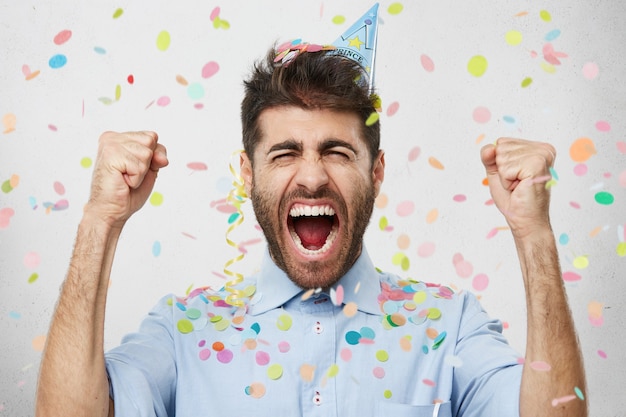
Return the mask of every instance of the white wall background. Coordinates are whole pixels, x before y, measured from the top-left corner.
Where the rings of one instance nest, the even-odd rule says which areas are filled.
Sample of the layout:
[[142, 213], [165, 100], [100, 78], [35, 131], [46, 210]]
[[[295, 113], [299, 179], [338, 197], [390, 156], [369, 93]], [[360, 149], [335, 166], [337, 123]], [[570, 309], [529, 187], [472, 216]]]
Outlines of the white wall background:
[[[169, 151], [171, 166], [162, 171], [155, 190], [164, 197], [161, 205], [148, 204], [129, 223], [119, 246], [110, 289], [105, 345], [114, 346], [165, 292], [184, 293], [190, 285], [221, 285], [224, 262], [239, 253], [225, 243], [228, 215], [218, 210], [230, 187], [229, 163], [240, 146], [239, 105], [242, 95], [241, 78], [272, 43], [299, 37], [316, 42], [331, 42], [372, 5], [369, 1], [99, 1], [0, 1], [0, 184], [0, 416], [31, 416], [42, 343], [68, 262], [81, 209], [88, 197], [91, 169], [87, 163], [95, 158], [98, 135], [105, 130], [156, 130]], [[558, 150], [552, 212], [564, 273], [581, 279], [566, 283], [585, 358], [592, 416], [622, 416], [626, 366], [623, 343], [626, 267], [624, 226], [626, 222], [626, 63], [625, 1], [403, 1], [399, 4], [381, 1], [376, 82], [384, 103], [381, 118], [388, 168], [384, 191], [365, 239], [377, 266], [408, 276], [476, 291], [490, 313], [508, 323], [505, 333], [521, 352], [525, 342], [524, 295], [512, 241], [496, 208], [485, 204], [489, 198], [478, 154], [480, 147], [503, 135], [550, 141]], [[231, 237], [247, 243], [248, 256], [232, 268], [245, 273], [255, 269], [261, 250], [260, 237], [248, 203], [245, 222]], [[487, 58], [487, 71], [479, 78], [468, 71], [468, 63], [476, 54]], [[163, 52], [156, 44], [160, 32], [168, 31], [172, 41]], [[201, 71], [209, 61], [219, 64], [218, 72], [205, 79]], [[613, 195], [613, 204], [599, 204], [594, 197], [601, 191]], [[57, 54], [65, 55], [67, 63], [57, 69], [48, 61]], [[591, 146], [570, 154], [583, 137], [591, 139]], [[475, 287], [475, 276], [486, 274], [488, 287]], [[195, 162], [205, 163], [206, 171], [188, 167]], [[406, 271], [393, 259], [407, 258]], [[378, 225], [384, 217], [390, 227], [382, 231]], [[159, 105], [162, 96], [171, 99], [167, 106]], [[62, 40], [62, 31], [71, 31], [70, 39]], [[210, 19], [217, 6], [219, 18]]]

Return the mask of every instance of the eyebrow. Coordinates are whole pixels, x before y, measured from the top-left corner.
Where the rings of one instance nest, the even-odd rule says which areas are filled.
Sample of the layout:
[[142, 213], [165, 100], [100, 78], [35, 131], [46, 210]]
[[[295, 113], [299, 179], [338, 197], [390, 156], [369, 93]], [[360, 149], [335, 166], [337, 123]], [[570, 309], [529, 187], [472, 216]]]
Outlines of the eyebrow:
[[[357, 154], [356, 150], [350, 143], [343, 140], [333, 138], [322, 141], [318, 146], [318, 152], [322, 153], [327, 150], [337, 147], [343, 147], [348, 149], [355, 154]], [[267, 154], [278, 151], [287, 150], [293, 150], [302, 151], [303, 147], [302, 141], [301, 143], [293, 139], [289, 139], [282, 142], [278, 143], [274, 145], [268, 150]]]

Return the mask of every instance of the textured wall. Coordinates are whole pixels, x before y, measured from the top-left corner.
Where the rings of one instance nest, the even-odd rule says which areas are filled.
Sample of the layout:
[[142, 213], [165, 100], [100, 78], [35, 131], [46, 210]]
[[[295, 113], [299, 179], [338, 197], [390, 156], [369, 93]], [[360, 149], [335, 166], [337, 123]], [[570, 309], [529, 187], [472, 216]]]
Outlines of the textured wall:
[[[223, 263], [240, 253], [224, 242], [231, 208], [224, 201], [232, 181], [227, 164], [239, 162], [233, 152], [240, 148], [238, 117], [242, 77], [272, 43], [299, 37], [315, 42], [331, 42], [372, 5], [363, 1], [215, 1], [54, 2], [1, 0], [0, 5], [0, 185], [0, 416], [31, 416], [39, 358], [59, 288], [65, 274], [82, 205], [86, 202], [98, 135], [105, 130], [156, 130], [169, 151], [171, 166], [162, 171], [151, 200], [128, 224], [119, 246], [110, 289], [106, 333], [106, 346], [116, 345], [123, 334], [136, 328], [143, 314], [166, 292], [184, 293], [191, 286], [224, 284]], [[491, 204], [478, 154], [480, 147], [504, 135], [552, 142], [559, 152], [554, 173], [552, 215], [566, 284], [585, 356], [592, 416], [624, 415], [620, 405], [626, 368], [623, 355], [624, 293], [626, 277], [626, 56], [625, 3], [620, 1], [427, 1], [399, 2], [381, 1], [376, 83], [384, 104], [381, 119], [388, 169], [383, 191], [366, 237], [369, 251], [378, 266], [417, 279], [443, 283], [477, 292], [490, 313], [507, 323], [505, 334], [522, 353], [525, 341], [524, 295], [515, 252], [503, 218]], [[249, 254], [231, 268], [245, 273], [256, 269], [263, 241], [247, 203], [244, 223], [231, 234]]]

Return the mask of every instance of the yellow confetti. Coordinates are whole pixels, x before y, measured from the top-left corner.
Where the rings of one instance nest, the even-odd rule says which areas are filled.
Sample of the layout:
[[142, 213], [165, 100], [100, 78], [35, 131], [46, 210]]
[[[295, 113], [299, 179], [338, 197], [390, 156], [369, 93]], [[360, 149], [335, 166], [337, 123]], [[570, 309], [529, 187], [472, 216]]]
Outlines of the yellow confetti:
[[152, 193], [149, 200], [151, 205], [155, 206], [156, 207], [162, 205], [164, 198], [162, 194], [156, 191]]
[[548, 11], [544, 10], [541, 10], [540, 13], [540, 17], [543, 21], [548, 22], [550, 22], [552, 19], [551, 15]]
[[390, 4], [390, 6], [388, 8], [388, 13], [391, 15], [395, 15], [400, 14], [403, 10], [403, 4], [398, 2], [397, 2]]
[[576, 257], [573, 262], [573, 266], [577, 269], [583, 269], [587, 268], [589, 264], [589, 260], [587, 256], [586, 255], [582, 255], [577, 257]]
[[618, 255], [618, 256], [622, 257], [626, 256], [626, 242], [621, 242], [617, 245], [616, 252]]
[[506, 43], [512, 46], [514, 46], [519, 45], [522, 41], [523, 38], [521, 32], [514, 30], [510, 30], [512, 31], [508, 31], [505, 35], [505, 39]]
[[488, 65], [487, 59], [484, 56], [478, 55], [472, 57], [469, 61], [467, 65], [467, 69], [470, 74], [476, 77], [481, 77], [486, 72]]
[[169, 47], [171, 42], [171, 38], [169, 32], [165, 30], [164, 30], [159, 33], [157, 37], [156, 44], [157, 48], [162, 51], [166, 51]]
[[339, 25], [343, 24], [346, 20], [347, 19], [343, 16], [341, 15], [337, 15], [332, 18], [332, 23]]
[[380, 116], [379, 115], [377, 112], [372, 112], [368, 118], [365, 123], [367, 127], [368, 126], [371, 126], [377, 122], [378, 122]]
[[123, 13], [123, 9], [121, 8], [119, 8], [114, 12], [113, 17], [115, 19], [119, 18]]
[[120, 100], [121, 96], [121, 86], [119, 83], [117, 86], [116, 84], [115, 95], [115, 100], [118, 101]]

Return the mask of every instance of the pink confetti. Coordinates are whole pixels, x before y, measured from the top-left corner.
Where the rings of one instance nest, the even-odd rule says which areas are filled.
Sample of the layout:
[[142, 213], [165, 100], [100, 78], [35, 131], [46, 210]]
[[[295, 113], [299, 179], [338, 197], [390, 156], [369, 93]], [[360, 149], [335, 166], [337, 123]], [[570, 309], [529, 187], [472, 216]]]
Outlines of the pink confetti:
[[599, 73], [599, 69], [598, 65], [594, 62], [588, 62], [583, 65], [582, 71], [583, 75], [586, 79], [591, 80], [595, 79], [598, 75]]
[[588, 168], [586, 164], [582, 163], [578, 164], [574, 167], [574, 174], [578, 176], [584, 176], [588, 172]]
[[490, 230], [486, 237], [488, 239], [490, 239], [496, 236], [499, 231], [499, 228], [495, 227], [494, 228]]
[[385, 374], [385, 370], [381, 367], [378, 367], [378, 366], [373, 369], [373, 374], [377, 379], [381, 379], [384, 378]]
[[219, 70], [219, 66], [217, 62], [211, 61], [204, 65], [202, 69], [202, 77], [206, 79], [211, 77], [216, 74]]
[[581, 207], [579, 203], [572, 201], [570, 202], [570, 206], [576, 209], [580, 209]]
[[601, 358], [605, 359], [607, 358], [607, 354], [602, 350], [598, 350], [597, 353]]
[[210, 20], [213, 21], [219, 16], [220, 12], [220, 7], [215, 7], [212, 11], [210, 15]]
[[4, 208], [0, 209], [0, 229], [4, 229], [8, 227], [10, 223], [11, 218], [15, 213], [13, 209], [11, 208]]
[[399, 204], [396, 208], [396, 212], [398, 216], [403, 217], [409, 216], [413, 213], [415, 208], [415, 204], [411, 201], [404, 201]]
[[423, 242], [418, 248], [418, 249], [417, 253], [419, 257], [425, 258], [429, 257], [434, 254], [435, 250], [435, 243], [431, 242]]
[[435, 387], [436, 385], [435, 381], [426, 378], [422, 380], [423, 384], [424, 384], [431, 387]]
[[625, 170], [621, 172], [619, 176], [619, 183], [622, 187], [626, 187], [626, 170]]
[[606, 121], [598, 121], [595, 126], [596, 126], [597, 130], [598, 130], [602, 132], [608, 132], [612, 129], [611, 128], [610, 124]]
[[392, 116], [396, 114], [399, 109], [399, 104], [397, 101], [390, 104], [387, 110], [387, 116], [391, 117]]
[[208, 169], [208, 167], [205, 163], [201, 162], [191, 162], [187, 164], [187, 166], [188, 168], [195, 171], [203, 171]]
[[569, 282], [573, 282], [580, 281], [582, 277], [578, 274], [574, 272], [568, 271], [566, 272], [564, 272], [562, 277], [564, 281]]
[[575, 395], [569, 395], [562, 397], [553, 399], [552, 402], [552, 406], [555, 407], [562, 403], [568, 402], [573, 400], [577, 398], [577, 396]]
[[160, 96], [162, 97], [158, 98], [156, 102], [158, 106], [164, 107], [170, 104], [171, 101], [169, 97], [165, 96]]
[[409, 161], [415, 161], [419, 156], [421, 152], [421, 151], [420, 147], [415, 146], [417, 147], [412, 148], [409, 153], [408, 158]]
[[344, 299], [344, 290], [342, 285], [338, 285], [335, 292], [335, 305], [339, 305], [338, 306], [342, 304]]
[[340, 355], [341, 359], [347, 362], [351, 360], [352, 356], [352, 352], [350, 349], [346, 348], [345, 348], [341, 350]]
[[35, 252], [30, 252], [25, 255], [25, 256], [23, 261], [25, 266], [30, 269], [34, 269], [38, 267], [40, 265], [41, 259], [39, 254]]
[[485, 107], [478, 107], [474, 109], [473, 114], [473, 119], [475, 122], [483, 124], [489, 122], [491, 118], [491, 114], [490, 110]]
[[54, 38], [53, 40], [56, 45], [61, 45], [68, 41], [71, 37], [73, 33], [69, 30], [63, 30], [57, 34]]
[[618, 151], [623, 154], [626, 154], [626, 142], [620, 141], [619, 140], [616, 144]]
[[63, 195], [64, 195], [66, 191], [64, 185], [61, 183], [57, 181], [55, 181], [53, 185], [53, 187], [56, 193], [62, 196]]
[[477, 291], [483, 291], [488, 287], [489, 283], [489, 279], [487, 275], [482, 273], [477, 275], [473, 278], [472, 284], [473, 288]]
[[453, 200], [456, 202], [465, 202], [467, 198], [465, 195], [461, 194], [456, 194], [458, 195], [453, 196]]
[[421, 64], [425, 71], [429, 72], [433, 72], [434, 70], [434, 63], [432, 59], [428, 56], [424, 54], [422, 54], [420, 58], [420, 60]]
[[535, 370], [539, 371], [546, 372], [551, 370], [551, 365], [543, 361], [534, 361], [530, 363], [530, 367]]
[[54, 132], [56, 132], [58, 130], [56, 126], [52, 124], [48, 124], [49, 131], [50, 130]]

